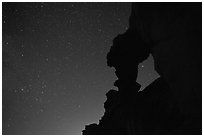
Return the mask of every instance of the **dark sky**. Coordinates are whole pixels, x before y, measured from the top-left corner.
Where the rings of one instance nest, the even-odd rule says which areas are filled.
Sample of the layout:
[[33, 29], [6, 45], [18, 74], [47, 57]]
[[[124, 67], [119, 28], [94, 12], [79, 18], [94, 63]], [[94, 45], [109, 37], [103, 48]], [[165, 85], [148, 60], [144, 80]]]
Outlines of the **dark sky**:
[[[3, 46], [2, 50], [3, 74], [2, 80], [3, 84], [3, 134], [80, 134], [86, 124], [97, 122], [104, 113], [103, 104], [106, 98], [104, 94], [113, 88], [113, 82], [117, 79], [114, 73], [114, 69], [107, 66], [106, 61], [106, 56], [112, 44], [112, 40], [120, 33], [125, 32], [128, 27], [128, 20], [131, 10], [130, 3], [3, 3], [3, 14], [2, 18], [3, 28]], [[153, 59], [150, 58], [139, 66], [139, 71], [138, 82], [145, 86], [158, 76], [153, 70]]]

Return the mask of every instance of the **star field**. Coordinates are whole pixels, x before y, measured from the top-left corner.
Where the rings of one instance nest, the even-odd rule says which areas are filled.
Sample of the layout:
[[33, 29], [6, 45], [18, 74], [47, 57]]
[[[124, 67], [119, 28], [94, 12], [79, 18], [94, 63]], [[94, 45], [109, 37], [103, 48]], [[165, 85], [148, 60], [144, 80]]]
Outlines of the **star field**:
[[[105, 93], [113, 87], [113, 83], [117, 79], [114, 73], [114, 69], [107, 67], [106, 60], [106, 56], [112, 44], [113, 38], [119, 34], [125, 32], [128, 27], [128, 20], [131, 9], [130, 3], [68, 3], [3, 3], [2, 8], [3, 40], [2, 38], [3, 72], [2, 80], [3, 86], [2, 92], [3, 106], [2, 123], [3, 134], [80, 134], [86, 124], [90, 123], [97, 122], [104, 113], [103, 106], [105, 99]], [[153, 61], [150, 57], [146, 62], [140, 64], [138, 82], [145, 86], [158, 76], [153, 70]]]

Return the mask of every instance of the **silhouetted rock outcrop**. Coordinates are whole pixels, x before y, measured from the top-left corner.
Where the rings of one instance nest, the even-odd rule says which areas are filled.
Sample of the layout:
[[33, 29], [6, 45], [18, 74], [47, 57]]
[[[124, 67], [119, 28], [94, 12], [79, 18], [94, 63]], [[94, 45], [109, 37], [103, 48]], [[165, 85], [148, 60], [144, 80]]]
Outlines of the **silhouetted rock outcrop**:
[[142, 38], [146, 43], [152, 47], [151, 53], [154, 59], [155, 69], [159, 75], [163, 77], [168, 84], [172, 92], [175, 96], [177, 100], [181, 113], [185, 114], [186, 118], [183, 125], [180, 129], [183, 134], [201, 134], [202, 124], [202, 56], [202, 3], [133, 3], [132, 6], [132, 12], [130, 18], [130, 30], [139, 32]]
[[[83, 134], [88, 135], [107, 135], [150, 134], [201, 134], [202, 120], [202, 107], [201, 72], [201, 41], [201, 3], [134, 3], [132, 6], [132, 12], [130, 18], [130, 28], [123, 34], [118, 35], [113, 41], [113, 45], [110, 50], [107, 56], [107, 65], [116, 69], [115, 73], [118, 78], [114, 84], [119, 90], [111, 90], [106, 94], [107, 99], [104, 104], [105, 112], [98, 124], [92, 124], [85, 127]], [[155, 61], [155, 68], [161, 77], [156, 80], [142, 91], [139, 93], [140, 85], [136, 81], [138, 70], [138, 64], [145, 60], [150, 54], [152, 54]]]
[[[97, 124], [92, 124], [86, 127], [82, 134], [108, 135], [112, 135], [143, 134], [172, 134], [177, 132], [178, 127], [182, 124], [184, 116], [181, 115], [179, 109], [175, 100], [167, 84], [162, 78], [159, 78], [141, 92], [134, 92], [130, 93], [128, 90], [126, 95], [120, 91], [110, 90], [107, 94], [107, 100], [104, 105], [105, 109], [104, 115], [97, 126]], [[137, 87], [138, 85], [136, 82], [135, 84]]]

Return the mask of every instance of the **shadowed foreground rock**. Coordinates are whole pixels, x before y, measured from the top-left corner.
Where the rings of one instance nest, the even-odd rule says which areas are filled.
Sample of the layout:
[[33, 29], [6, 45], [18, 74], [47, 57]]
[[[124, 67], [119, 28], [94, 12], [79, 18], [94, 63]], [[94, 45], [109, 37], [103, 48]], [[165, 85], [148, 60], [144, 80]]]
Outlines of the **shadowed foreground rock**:
[[[106, 102], [104, 104], [105, 111], [104, 115], [99, 122], [99, 124], [92, 124], [85, 127], [83, 134], [93, 134], [111, 135], [144, 134], [170, 134], [176, 131], [179, 125], [181, 125], [183, 118], [179, 111], [176, 100], [171, 92], [169, 87], [163, 78], [159, 78], [141, 92], [138, 92], [141, 86], [136, 81], [138, 70], [137, 68], [139, 63], [146, 59], [150, 53], [151, 49], [143, 42], [138, 34], [128, 30], [126, 33], [119, 35], [114, 39], [113, 44], [110, 51], [107, 56], [107, 60], [108, 66], [112, 66], [116, 69], [115, 73], [118, 78], [114, 84], [120, 90], [111, 90], [106, 94], [107, 98]], [[134, 55], [133, 51], [138, 52]], [[136, 38], [132, 36], [137, 36]], [[123, 45], [127, 44], [127, 46]], [[125, 50], [128, 48], [129, 50]], [[136, 45], [138, 46], [131, 46]]]
[[[130, 91], [126, 94], [121, 93], [121, 91], [110, 90], [106, 95], [108, 100], [104, 103], [105, 113], [98, 125], [94, 124], [88, 125], [83, 132], [83, 134], [88, 135], [128, 135], [139, 134], [143, 135], [154, 134], [179, 134], [179, 127], [182, 123], [184, 118], [185, 117], [180, 114], [179, 109], [172, 94], [171, 93], [168, 86], [162, 78], [159, 78], [141, 92]], [[135, 87], [139, 90], [139, 84], [135, 83]]]
[[[185, 135], [202, 134], [202, 91], [201, 86], [202, 62], [201, 64], [202, 56], [202, 19], [202, 10], [201, 3], [132, 3], [132, 12], [130, 18], [130, 28], [123, 34], [118, 35], [113, 41], [113, 45], [110, 50], [107, 56], [107, 65], [116, 69], [115, 73], [118, 78], [114, 84], [119, 90], [111, 90], [106, 94], [107, 99], [104, 104], [105, 112], [98, 124], [93, 124], [86, 126], [82, 133], [85, 135], [153, 135], [161, 134], [165, 135], [172, 134]], [[140, 85], [136, 81], [138, 70], [138, 64], [145, 60], [150, 54], [152, 54], [155, 62], [155, 69], [161, 77], [156, 80], [142, 91], [139, 93]]]

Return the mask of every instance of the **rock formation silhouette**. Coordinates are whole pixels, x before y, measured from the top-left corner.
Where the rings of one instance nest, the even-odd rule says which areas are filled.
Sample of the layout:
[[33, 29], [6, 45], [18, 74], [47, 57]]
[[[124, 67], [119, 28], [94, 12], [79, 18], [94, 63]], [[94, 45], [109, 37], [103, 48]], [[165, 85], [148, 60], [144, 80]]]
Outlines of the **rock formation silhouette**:
[[[143, 135], [164, 134], [162, 135], [175, 134], [202, 134], [202, 99], [201, 80], [202, 68], [201, 64], [202, 32], [202, 15], [202, 3], [132, 3], [132, 11], [129, 22], [129, 29], [123, 34], [118, 35], [113, 41], [113, 45], [107, 55], [107, 65], [116, 69], [115, 73], [118, 78], [114, 84], [118, 89], [118, 91], [112, 90], [106, 93], [107, 99], [104, 104], [105, 112], [98, 124], [87, 125], [83, 131], [83, 135], [130, 135], [132, 134]], [[150, 54], [152, 54], [155, 62], [155, 70], [160, 74], [160, 78], [157, 79], [147, 87], [143, 91], [139, 92], [140, 86], [136, 81], [138, 70], [138, 64], [145, 60]]]

